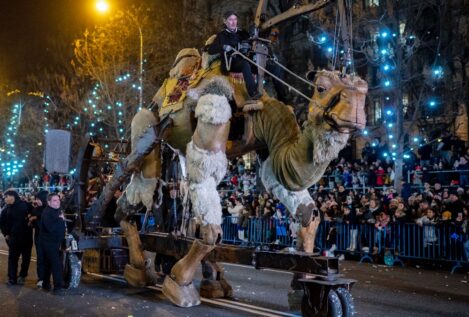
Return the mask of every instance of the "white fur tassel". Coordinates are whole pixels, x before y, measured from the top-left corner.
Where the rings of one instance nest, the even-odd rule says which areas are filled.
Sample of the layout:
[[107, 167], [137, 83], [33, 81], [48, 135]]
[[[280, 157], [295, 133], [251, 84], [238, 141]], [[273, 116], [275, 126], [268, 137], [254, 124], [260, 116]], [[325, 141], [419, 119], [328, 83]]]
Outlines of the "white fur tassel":
[[195, 214], [201, 221], [203, 225], [210, 224], [215, 224], [220, 225], [222, 221], [222, 210], [219, 195], [216, 189], [217, 184], [213, 178], [210, 177], [200, 183], [190, 183], [189, 188], [189, 192], [193, 210]]
[[142, 172], [138, 174], [133, 174], [130, 182], [125, 190], [127, 199], [130, 204], [135, 206], [142, 202], [148, 211], [152, 209], [153, 199], [154, 193], [158, 182], [158, 178], [144, 178]]
[[222, 211], [221, 207], [220, 198], [216, 189], [217, 184], [222, 180], [226, 172], [227, 166], [227, 160], [224, 152], [211, 152], [200, 149], [191, 141], [187, 146], [186, 152], [186, 156], [189, 184], [189, 193], [195, 215], [201, 220], [202, 224], [221, 224]]
[[188, 174], [189, 181], [192, 183], [199, 183], [204, 182], [206, 178], [213, 177], [217, 185], [222, 180], [226, 173], [228, 163], [224, 152], [211, 152], [198, 148], [192, 141], [188, 143], [186, 150], [186, 155]]
[[229, 104], [228, 100], [225, 96], [212, 94], [207, 94], [200, 97], [195, 110], [195, 117], [203, 122], [212, 124], [217, 125], [226, 123], [230, 119], [232, 115], [231, 108]]

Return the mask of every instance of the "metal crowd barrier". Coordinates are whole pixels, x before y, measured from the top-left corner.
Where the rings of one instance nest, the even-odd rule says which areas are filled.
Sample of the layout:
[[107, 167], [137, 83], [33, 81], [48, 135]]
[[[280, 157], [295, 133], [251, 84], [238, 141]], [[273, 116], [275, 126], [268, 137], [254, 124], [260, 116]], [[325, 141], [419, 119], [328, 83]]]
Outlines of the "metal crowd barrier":
[[[430, 224], [421, 226], [415, 223], [392, 223], [383, 228], [378, 228], [373, 224], [357, 224], [353, 225], [344, 223], [323, 221], [318, 228], [315, 245], [321, 253], [331, 254], [335, 252], [343, 254], [352, 254], [360, 257], [360, 263], [366, 261], [373, 262], [373, 256], [382, 256], [387, 265], [399, 264], [404, 267], [403, 260], [422, 260], [451, 262], [453, 266], [451, 272], [469, 263], [464, 250], [464, 243], [469, 240], [469, 232], [463, 233], [461, 229], [453, 224], [440, 224], [434, 225]], [[290, 229], [290, 223], [288, 219], [265, 218], [249, 218], [247, 222], [237, 217], [225, 217], [222, 224], [223, 232], [223, 242], [228, 243], [246, 245], [256, 245], [274, 244], [285, 247], [295, 246], [296, 240]]]

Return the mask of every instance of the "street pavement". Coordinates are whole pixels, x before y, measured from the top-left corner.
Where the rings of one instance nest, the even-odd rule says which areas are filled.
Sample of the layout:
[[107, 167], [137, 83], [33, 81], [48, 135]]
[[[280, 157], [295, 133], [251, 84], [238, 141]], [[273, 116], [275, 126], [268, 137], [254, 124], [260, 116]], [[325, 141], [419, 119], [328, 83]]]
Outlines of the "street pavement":
[[[2, 236], [0, 240], [0, 317], [21, 316], [159, 316], [166, 317], [185, 316], [192, 317], [207, 316], [211, 317], [224, 316], [260, 316], [253, 313], [206, 303], [189, 309], [178, 308], [168, 302], [160, 292], [150, 289], [134, 289], [119, 281], [112, 281], [85, 275], [79, 288], [66, 296], [56, 296], [36, 289], [35, 262], [31, 263], [30, 274], [24, 286], [7, 287], [6, 282], [7, 257], [4, 253], [7, 249]], [[357, 284], [352, 289], [358, 316], [437, 316], [454, 317], [469, 316], [469, 289], [467, 273], [450, 274], [449, 272], [411, 267], [387, 267], [382, 265], [362, 264], [352, 261], [341, 261], [341, 271], [346, 277], [358, 280]], [[287, 295], [292, 275], [290, 273], [267, 270], [258, 271], [250, 267], [225, 264], [226, 276], [234, 288], [234, 306], [242, 307], [240, 303], [245, 303], [299, 316], [299, 312], [289, 311]], [[266, 314], [274, 317], [275, 313]]]

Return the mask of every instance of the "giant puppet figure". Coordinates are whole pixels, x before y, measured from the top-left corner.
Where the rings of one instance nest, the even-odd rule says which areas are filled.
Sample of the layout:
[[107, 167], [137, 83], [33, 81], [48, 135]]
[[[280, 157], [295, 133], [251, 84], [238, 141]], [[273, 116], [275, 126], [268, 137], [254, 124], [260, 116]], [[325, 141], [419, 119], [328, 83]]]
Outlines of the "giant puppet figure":
[[[317, 72], [314, 81], [314, 92], [309, 106], [307, 120], [300, 128], [290, 107], [264, 93], [260, 99], [263, 107], [254, 111], [243, 112], [243, 106], [249, 97], [241, 74], [221, 74], [220, 57], [208, 55], [204, 52], [201, 57], [196, 49], [184, 49], [178, 54], [167, 79], [154, 97], [154, 102], [159, 105], [157, 114], [143, 108], [133, 119], [131, 129], [132, 153], [126, 161], [133, 172], [131, 180], [119, 202], [119, 220], [127, 239], [130, 252], [130, 263], [123, 274], [132, 285], [144, 285], [152, 282], [152, 275], [136, 227], [129, 223], [128, 217], [135, 209], [130, 207], [143, 204], [151, 211], [161, 172], [160, 143], [154, 141], [150, 151], [142, 148], [142, 142], [162, 118], [170, 116], [171, 125], [160, 137], [186, 157], [187, 188], [193, 211], [200, 224], [200, 235], [193, 243], [188, 253], [173, 266], [171, 273], [164, 278], [163, 293], [175, 304], [182, 307], [190, 307], [200, 304], [200, 295], [193, 283], [194, 274], [198, 265], [215, 247], [222, 239], [222, 208], [216, 187], [224, 176], [227, 169], [227, 158], [261, 148], [267, 149], [269, 154], [261, 166], [261, 177], [265, 188], [278, 198], [300, 222], [298, 250], [313, 253], [316, 230], [320, 221], [320, 215], [307, 189], [320, 179], [329, 164], [346, 144], [351, 132], [365, 127], [365, 116], [364, 105], [368, 87], [366, 82], [357, 76], [324, 70]], [[202, 283], [202, 291], [210, 296], [225, 296], [231, 294], [231, 287], [223, 277], [220, 265], [213, 265], [220, 278], [212, 283]], [[235, 116], [244, 118], [244, 136], [237, 140], [229, 140], [230, 124]], [[144, 158], [131, 160], [137, 156], [145, 152]]]
[[[239, 142], [229, 142], [228, 138], [233, 111], [230, 102], [247, 95], [243, 84], [239, 85], [239, 80], [219, 74], [219, 63], [203, 63], [195, 50], [187, 49], [181, 52], [169, 78], [154, 98], [161, 105], [160, 114], [169, 113], [173, 123], [165, 134], [167, 142], [185, 154], [189, 196], [192, 204], [192, 211], [200, 221], [200, 239], [195, 240], [188, 254], [174, 265], [170, 275], [166, 276], [162, 291], [175, 304], [184, 308], [200, 304], [200, 297], [192, 282], [196, 268], [204, 258], [222, 240], [222, 208], [216, 187], [223, 178], [227, 169], [227, 154], [240, 153], [257, 148], [268, 148], [269, 155], [260, 168], [263, 185], [284, 204], [292, 215], [301, 221], [299, 248], [306, 252], [313, 252], [316, 229], [321, 219], [307, 188], [319, 180], [330, 162], [337, 157], [340, 150], [346, 145], [350, 132], [365, 127], [364, 103], [367, 90], [367, 83], [356, 76], [343, 76], [333, 71], [320, 71], [316, 74], [314, 95], [309, 106], [308, 118], [301, 130], [290, 107], [264, 94], [261, 98], [263, 109], [246, 114], [247, 119], [245, 138]], [[161, 167], [160, 157], [157, 146], [145, 159], [140, 170], [134, 173], [123, 197], [124, 205], [135, 205], [142, 203], [151, 209]], [[136, 229], [124, 219], [120, 222], [129, 241], [131, 266], [144, 278], [145, 262]], [[158, 116], [143, 108], [134, 118], [132, 124], [132, 147], [137, 146], [139, 138], [146, 128], [156, 125]], [[226, 295], [230, 287], [223, 279], [219, 285]], [[181, 85], [181, 78], [192, 78], [194, 82]], [[178, 102], [166, 105], [165, 102], [177, 97]], [[181, 93], [180, 88], [186, 85], [190, 88]], [[125, 214], [133, 208], [120, 208]]]

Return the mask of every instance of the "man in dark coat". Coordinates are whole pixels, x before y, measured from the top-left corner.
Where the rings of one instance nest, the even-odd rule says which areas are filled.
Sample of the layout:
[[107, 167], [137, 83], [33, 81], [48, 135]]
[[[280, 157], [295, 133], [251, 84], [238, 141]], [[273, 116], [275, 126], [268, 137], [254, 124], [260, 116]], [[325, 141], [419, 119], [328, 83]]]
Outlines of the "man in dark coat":
[[[238, 44], [246, 43], [249, 38], [249, 34], [237, 27], [237, 14], [233, 11], [227, 11], [224, 15], [224, 20], [225, 28], [217, 34], [215, 40], [208, 48], [208, 53], [212, 55], [220, 54], [222, 71], [227, 72], [228, 71], [225, 58], [225, 51], [228, 56], [231, 54], [233, 48], [238, 49]], [[238, 55], [236, 55], [231, 57], [231, 66], [229, 71], [236, 72], [242, 72], [248, 93], [252, 100], [257, 100], [261, 96], [257, 89], [256, 84], [253, 77], [250, 63]]]
[[42, 284], [44, 272], [44, 260], [43, 251], [41, 247], [41, 243], [39, 242], [40, 226], [40, 222], [44, 208], [47, 206], [47, 200], [48, 192], [44, 190], [35, 195], [33, 204], [34, 208], [31, 213], [29, 219], [30, 226], [34, 227], [34, 241], [36, 249], [36, 254], [37, 262], [36, 260], [37, 268], [37, 273], [38, 279], [37, 286], [42, 288]]
[[[17, 192], [13, 190], [9, 190], [4, 193], [6, 206], [2, 212], [0, 222], [2, 234], [4, 235], [9, 248], [8, 265], [8, 285], [23, 284], [28, 273], [31, 256], [32, 244], [32, 228], [28, 224], [28, 214], [30, 213], [31, 207], [25, 202], [21, 200]], [[21, 269], [18, 278], [18, 263], [20, 255], [22, 258]]]
[[44, 257], [44, 272], [42, 288], [45, 290], [51, 290], [50, 279], [51, 273], [52, 273], [54, 285], [54, 292], [60, 294], [63, 289], [63, 268], [61, 258], [61, 246], [65, 236], [65, 225], [64, 216], [60, 208], [60, 199], [58, 195], [54, 193], [48, 195], [47, 202], [48, 206], [43, 210], [40, 225], [40, 234], [39, 238]]

